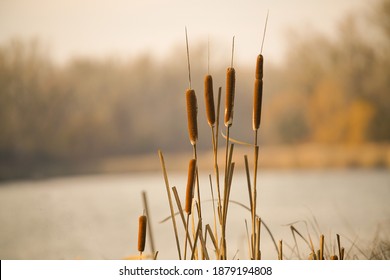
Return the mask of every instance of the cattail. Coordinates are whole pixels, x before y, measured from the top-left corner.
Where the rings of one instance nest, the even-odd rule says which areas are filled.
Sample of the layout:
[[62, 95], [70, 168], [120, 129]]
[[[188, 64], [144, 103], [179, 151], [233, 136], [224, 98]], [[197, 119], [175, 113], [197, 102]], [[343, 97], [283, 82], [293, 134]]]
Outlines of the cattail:
[[143, 252], [145, 248], [146, 234], [147, 219], [146, 215], [141, 215], [139, 218], [138, 238], [138, 250], [139, 252]]
[[332, 255], [330, 258], [330, 260], [338, 260], [338, 259], [337, 255]]
[[264, 55], [260, 54], [257, 56], [256, 69], [256, 79], [258, 79], [262, 80], [263, 78], [263, 56]]
[[224, 123], [225, 121], [225, 126], [229, 126], [232, 124], [233, 118], [234, 99], [235, 93], [235, 70], [233, 67], [229, 67], [227, 70], [226, 85], [226, 91], [225, 112], [225, 116]]
[[253, 130], [258, 130], [260, 125], [261, 117], [262, 102], [263, 88], [263, 81], [259, 79], [255, 79], [254, 93], [253, 108]]
[[206, 75], [204, 82], [204, 93], [206, 109], [206, 112], [208, 123], [211, 127], [214, 126], [215, 122], [215, 111], [214, 102], [213, 87], [213, 83], [212, 76], [210, 75]]
[[191, 214], [192, 206], [192, 202], [194, 194], [195, 179], [196, 171], [196, 161], [195, 159], [191, 159], [189, 163], [188, 176], [186, 192], [185, 209], [185, 210], [189, 216]]
[[197, 119], [197, 100], [194, 89], [188, 89], [186, 92], [186, 102], [187, 108], [188, 126], [189, 138], [192, 145], [195, 145], [198, 138]]

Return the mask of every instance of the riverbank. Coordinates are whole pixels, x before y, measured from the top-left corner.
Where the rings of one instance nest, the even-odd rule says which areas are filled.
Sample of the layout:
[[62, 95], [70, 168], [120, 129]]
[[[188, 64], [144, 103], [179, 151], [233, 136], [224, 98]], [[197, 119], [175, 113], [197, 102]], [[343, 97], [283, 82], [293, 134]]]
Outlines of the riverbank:
[[[327, 146], [315, 144], [302, 144], [298, 145], [267, 146], [260, 147], [259, 160], [259, 169], [362, 169], [390, 169], [390, 144], [367, 144], [355, 146]], [[40, 178], [73, 175], [108, 173], [125, 173], [159, 171], [161, 167], [156, 148], [155, 152], [149, 154], [109, 157], [97, 160], [86, 159], [78, 162], [60, 162], [56, 161], [35, 163], [31, 162], [0, 162], [0, 180], [6, 180], [32, 178]], [[168, 169], [175, 171], [185, 171], [189, 160], [192, 156], [192, 150], [190, 146], [187, 153], [167, 153], [163, 151]], [[249, 162], [253, 157], [253, 148], [236, 145], [234, 152], [234, 159], [237, 169], [244, 169], [244, 155], [248, 155]], [[200, 151], [198, 157], [199, 169], [213, 170], [213, 155], [211, 151]], [[224, 158], [223, 149], [219, 149], [219, 164], [223, 165]]]

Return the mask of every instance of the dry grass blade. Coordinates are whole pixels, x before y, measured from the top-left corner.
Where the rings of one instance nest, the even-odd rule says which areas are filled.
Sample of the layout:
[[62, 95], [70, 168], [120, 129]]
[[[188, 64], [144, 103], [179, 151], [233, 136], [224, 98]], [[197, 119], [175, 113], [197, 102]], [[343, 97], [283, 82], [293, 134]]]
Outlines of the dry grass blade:
[[337, 234], [336, 233], [337, 243], [339, 254], [339, 259], [342, 260], [341, 247], [340, 236], [341, 235]]
[[253, 208], [252, 202], [253, 204], [252, 197], [252, 192], [251, 187], [250, 174], [249, 169], [248, 158], [246, 154], [244, 157], [245, 166], [247, 181], [248, 193], [249, 197], [250, 209], [254, 209]]
[[179, 240], [178, 235], [176, 222], [175, 215], [173, 208], [173, 205], [170, 190], [167, 172], [165, 163], [163, 155], [161, 151], [161, 150], [158, 151], [160, 160], [162, 167], [165, 184], [170, 208], [171, 218], [172, 220], [175, 237], [177, 248], [180, 261], [182, 259], [181, 254]]
[[[266, 230], [271, 238], [273, 243], [277, 253], [278, 251], [278, 246], [273, 235], [271, 231], [265, 222], [261, 219], [261, 223], [262, 225]], [[232, 200], [231, 199], [230, 203], [238, 205], [247, 210], [250, 212], [252, 210], [245, 205], [239, 202]]]
[[155, 249], [153, 233], [151, 225], [150, 213], [148, 203], [147, 196], [145, 191], [142, 192], [143, 202], [144, 208], [146, 212], [146, 216], [150, 218], [147, 219], [147, 227], [149, 228], [148, 233], [150, 245], [152, 253], [152, 255], [154, 255], [156, 251]]
[[193, 260], [196, 254], [197, 243], [199, 238], [200, 233], [201, 235], [201, 228], [202, 222], [201, 218], [198, 222], [197, 228], [195, 232], [194, 240], [194, 244], [193, 249], [191, 253], [191, 258], [189, 259]]
[[220, 254], [219, 251], [218, 243], [216, 238], [213, 233], [209, 224], [207, 224], [205, 228], [206, 228], [206, 238], [208, 233], [208, 235], [209, 235], [213, 244], [214, 248], [216, 252], [217, 258], [218, 259]]
[[255, 226], [256, 226], [255, 235], [255, 258], [256, 260], [260, 260], [261, 259], [260, 242], [260, 235], [261, 219], [258, 217], [256, 217]]
[[[209, 177], [210, 187], [212, 199], [212, 205], [214, 221], [214, 229], [216, 237], [215, 240], [218, 240], [217, 220], [217, 217], [215, 203], [213, 187], [211, 175], [210, 173]], [[218, 247], [218, 243], [216, 243], [215, 246]], [[219, 205], [218, 208], [216, 209], [219, 209]]]
[[183, 210], [181, 204], [180, 200], [176, 187], [172, 187], [172, 191], [173, 191], [177, 206], [179, 210], [179, 212], [184, 228], [186, 231], [186, 236], [188, 239], [190, 248], [192, 249], [192, 244], [190, 236], [188, 232], [188, 230], [186, 230], [187, 226], [186, 220], [185, 219]]
[[281, 239], [279, 242], [279, 247], [278, 260], [283, 260], [283, 242]]
[[201, 244], [203, 259], [207, 260], [211, 260], [210, 259], [206, 245], [204, 238], [203, 240], [203, 236], [200, 231], [199, 238]]

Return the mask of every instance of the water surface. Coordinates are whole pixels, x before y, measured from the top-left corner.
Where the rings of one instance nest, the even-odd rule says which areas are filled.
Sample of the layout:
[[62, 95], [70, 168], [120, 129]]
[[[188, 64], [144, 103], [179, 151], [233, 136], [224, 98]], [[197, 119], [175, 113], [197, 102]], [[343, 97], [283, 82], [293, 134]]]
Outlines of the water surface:
[[[162, 174], [159, 172], [117, 175], [84, 176], [9, 182], [0, 184], [0, 259], [118, 259], [137, 254], [138, 217], [143, 211], [141, 191], [146, 191], [150, 207], [150, 217], [159, 259], [168, 259], [177, 258], [176, 247], [171, 223], [158, 223], [169, 215], [169, 207]], [[293, 239], [287, 224], [299, 221], [295, 225], [302, 233], [306, 234], [305, 220], [314, 242], [317, 242], [316, 231], [321, 231], [327, 238], [328, 250], [334, 250], [334, 235], [340, 233], [345, 247], [349, 248], [348, 238], [364, 246], [373, 240], [379, 227], [387, 228], [390, 220], [390, 173], [384, 170], [306, 171], [263, 171], [259, 171], [258, 195], [258, 212], [269, 227], [277, 240], [283, 239], [287, 247], [294, 245]], [[247, 258], [247, 243], [245, 227], [245, 219], [250, 225], [250, 213], [241, 206], [230, 204], [228, 216], [228, 246], [230, 258]], [[231, 200], [248, 205], [248, 195], [245, 175], [238, 172], [234, 175]], [[201, 177], [202, 209], [204, 216], [204, 224], [213, 222], [211, 195], [207, 177]], [[262, 227], [262, 253], [264, 259], [275, 259], [276, 255], [270, 237]], [[186, 179], [185, 174], [170, 173], [169, 178], [170, 184], [177, 186], [180, 196], [184, 198]], [[307, 251], [306, 245], [300, 244], [301, 251]], [[178, 222], [180, 229], [183, 225]]]

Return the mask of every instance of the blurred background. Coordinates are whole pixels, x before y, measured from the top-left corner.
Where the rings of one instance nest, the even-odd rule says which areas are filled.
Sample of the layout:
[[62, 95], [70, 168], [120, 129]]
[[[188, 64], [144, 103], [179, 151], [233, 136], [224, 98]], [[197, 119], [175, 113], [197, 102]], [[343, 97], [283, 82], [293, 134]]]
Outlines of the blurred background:
[[[230, 66], [232, 39], [235, 35], [234, 66], [236, 70], [236, 91], [234, 121], [230, 136], [240, 141], [253, 142], [253, 134], [251, 121], [255, 63], [260, 51], [267, 12], [269, 16], [263, 50], [264, 60], [264, 91], [262, 121], [260, 129], [260, 170], [265, 173], [264, 191], [276, 185], [301, 187], [301, 181], [308, 191], [318, 183], [321, 190], [333, 184], [334, 190], [327, 193], [331, 197], [339, 196], [340, 186], [350, 187], [338, 205], [346, 203], [354, 186], [361, 184], [361, 192], [356, 193], [356, 203], [370, 194], [375, 195], [366, 207], [378, 206], [377, 211], [363, 221], [367, 230], [390, 217], [390, 210], [384, 201], [390, 199], [390, 124], [390, 0], [269, 1], [204, 1], [54, 0], [0, 0], [0, 182], [1, 225], [0, 258], [121, 258], [130, 251], [118, 234], [130, 244], [130, 235], [135, 235], [134, 225], [126, 225], [117, 231], [125, 216], [131, 212], [134, 217], [141, 213], [142, 204], [126, 201], [139, 193], [142, 185], [147, 189], [158, 184], [165, 197], [158, 152], [160, 148], [167, 156], [167, 166], [172, 173], [186, 167], [193, 150], [188, 138], [184, 94], [188, 86], [187, 63], [184, 28], [188, 28], [192, 83], [198, 97], [199, 151], [201, 155], [200, 167], [212, 171], [211, 137], [204, 110], [203, 79], [208, 72], [213, 75], [215, 95], [220, 85], [224, 94], [226, 68]], [[236, 145], [237, 168], [243, 167], [243, 153], [252, 155], [252, 149]], [[96, 245], [107, 241], [108, 237], [114, 250], [105, 254], [96, 251]], [[119, 174], [113, 177], [76, 177], [54, 180], [69, 175], [83, 176], [87, 174]], [[356, 218], [356, 211], [365, 201], [353, 208], [338, 210]], [[331, 214], [324, 208], [317, 216], [325, 219]], [[290, 220], [274, 220], [279, 225], [297, 218], [289, 216]], [[110, 208], [104, 210], [106, 199], [112, 199]], [[61, 236], [65, 232], [75, 235], [68, 240]], [[348, 173], [333, 173], [327, 170], [349, 170]], [[308, 204], [315, 202], [308, 192], [301, 191], [307, 194]], [[120, 213], [115, 225], [111, 214]], [[134, 187], [130, 192], [123, 191], [128, 184]], [[372, 231], [363, 231], [363, 236], [372, 236]], [[84, 231], [73, 230], [84, 224]], [[119, 198], [123, 200], [121, 206], [115, 205]], [[16, 218], [9, 219], [8, 213], [13, 213]], [[106, 237], [95, 237], [97, 231]], [[105, 232], [99, 227], [106, 222]], [[324, 198], [323, 208], [330, 202]], [[280, 208], [288, 202], [280, 200]], [[378, 190], [368, 189], [377, 184]], [[168, 213], [168, 208], [157, 213]]]
[[[0, 1], [0, 175], [1, 179], [68, 173], [140, 169], [157, 167], [152, 161], [141, 161], [139, 155], [156, 154], [158, 149], [168, 152], [179, 153], [190, 149], [187, 135], [184, 94], [188, 85], [185, 46], [184, 25], [188, 27], [193, 80], [193, 86], [198, 94], [199, 112], [200, 150], [211, 149], [210, 133], [204, 116], [203, 79], [209, 64], [216, 93], [219, 86], [224, 87], [224, 71], [230, 64], [231, 39], [236, 36], [235, 56], [234, 61], [237, 72], [237, 88], [235, 124], [232, 129], [233, 137], [246, 141], [252, 141], [251, 118], [254, 71], [256, 57], [260, 49], [266, 15], [269, 9], [270, 14], [263, 52], [265, 59], [263, 116], [260, 137], [264, 150], [261, 165], [274, 167], [347, 166], [389, 167], [390, 163], [389, 147], [390, 89], [390, 6], [389, 1], [326, 1], [316, 3], [308, 1], [245, 1], [239, 5], [233, 1], [194, 2], [190, 1], [139, 2], [131, 1]], [[137, 165], [125, 159], [136, 156]], [[208, 41], [210, 45], [210, 58], [208, 62]], [[298, 146], [300, 153], [292, 155]]]

